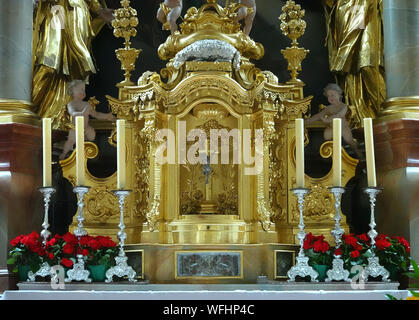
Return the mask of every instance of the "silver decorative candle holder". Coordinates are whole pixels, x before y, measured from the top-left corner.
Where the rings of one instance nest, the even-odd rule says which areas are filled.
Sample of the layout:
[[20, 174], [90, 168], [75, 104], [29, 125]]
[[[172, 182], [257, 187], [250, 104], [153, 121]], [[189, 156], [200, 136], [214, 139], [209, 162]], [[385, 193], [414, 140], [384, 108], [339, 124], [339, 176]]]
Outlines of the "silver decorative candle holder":
[[288, 278], [288, 282], [294, 282], [296, 276], [305, 277], [310, 276], [312, 282], [318, 282], [317, 278], [318, 274], [312, 267], [308, 265], [309, 258], [305, 256], [303, 246], [304, 240], [306, 236], [306, 232], [304, 230], [305, 227], [303, 214], [304, 202], [305, 194], [309, 193], [310, 189], [304, 188], [295, 188], [291, 190], [298, 198], [300, 217], [299, 227], [300, 231], [297, 235], [300, 243], [300, 248], [299, 253], [296, 259], [297, 261], [296, 265], [291, 268], [287, 273]]
[[124, 251], [124, 245], [126, 238], [126, 234], [124, 231], [125, 227], [124, 222], [124, 206], [126, 197], [130, 194], [131, 190], [116, 190], [112, 191], [118, 198], [119, 205], [120, 211], [120, 222], [119, 226], [120, 230], [118, 233], [119, 244], [120, 248], [119, 253], [117, 257], [115, 257], [116, 265], [106, 271], [106, 278], [105, 282], [109, 283], [113, 281], [113, 276], [121, 277], [127, 276], [130, 282], [136, 282], [136, 273], [132, 267], [127, 264], [128, 259]]
[[363, 277], [364, 282], [367, 282], [369, 276], [373, 277], [377, 277], [382, 276], [382, 281], [389, 282], [389, 271], [379, 264], [379, 258], [375, 254], [375, 239], [378, 234], [375, 229], [376, 225], [375, 220], [375, 207], [376, 197], [382, 190], [382, 188], [372, 187], [364, 188], [364, 192], [369, 195], [371, 212], [370, 223], [370, 231], [367, 233], [371, 240], [371, 246], [372, 256], [368, 258], [368, 264], [364, 271], [361, 274], [362, 279]]
[[[48, 230], [49, 226], [48, 217], [49, 205], [51, 198], [52, 194], [56, 191], [54, 187], [51, 186], [47, 187], [42, 187], [38, 190], [43, 194], [44, 204], [44, 221], [42, 225], [43, 229], [40, 234], [43, 239], [43, 244], [45, 248], [48, 239], [51, 234], [52, 233]], [[28, 272], [28, 277], [27, 282], [35, 281], [35, 277], [38, 276], [42, 277], [46, 277], [51, 275], [50, 269], [51, 269], [50, 265], [45, 261], [40, 267], [40, 269], [34, 273], [31, 271]]]
[[[335, 249], [339, 249], [341, 243], [341, 239], [344, 233], [344, 229], [340, 226], [341, 216], [340, 212], [341, 202], [341, 197], [345, 191], [345, 187], [336, 186], [334, 187], [330, 187], [329, 189], [334, 196], [335, 202], [335, 218], [334, 216], [335, 224], [335, 228], [330, 232], [334, 236], [335, 242]], [[333, 280], [337, 281], [341, 281], [341, 280], [349, 282], [352, 280], [349, 278], [350, 272], [344, 269], [344, 262], [341, 258], [341, 255], [334, 254], [334, 258], [332, 263], [333, 268], [327, 271], [327, 277], [324, 281], [329, 282]]]
[[[86, 186], [77, 186], [72, 189], [78, 196], [78, 214], [77, 218], [78, 222], [78, 226], [74, 232], [75, 235], [78, 239], [80, 243], [80, 237], [87, 235], [87, 231], [83, 227], [84, 216], [83, 212], [84, 206], [84, 197], [89, 191], [90, 187]], [[70, 282], [74, 280], [79, 281], [91, 282], [93, 279], [89, 278], [90, 272], [85, 269], [84, 258], [82, 254], [77, 254], [77, 262], [74, 264], [72, 269], [67, 272], [67, 278], [65, 278], [65, 282]]]

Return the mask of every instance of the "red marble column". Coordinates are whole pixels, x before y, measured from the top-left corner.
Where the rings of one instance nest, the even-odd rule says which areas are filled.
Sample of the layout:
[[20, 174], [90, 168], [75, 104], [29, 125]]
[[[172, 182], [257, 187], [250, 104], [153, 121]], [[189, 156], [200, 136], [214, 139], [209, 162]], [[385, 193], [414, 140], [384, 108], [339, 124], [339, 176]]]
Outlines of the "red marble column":
[[404, 236], [411, 244], [411, 254], [413, 259], [419, 262], [419, 119], [398, 119], [383, 121], [379, 121], [374, 127], [374, 132], [377, 172], [377, 181], [378, 185], [384, 187], [383, 193], [377, 197], [377, 230], [381, 233]]
[[25, 233], [29, 233], [35, 230], [39, 231], [42, 221], [42, 200], [41, 195], [37, 189], [42, 183], [42, 133], [41, 128], [29, 125], [14, 123], [0, 124], [0, 272], [0, 291], [14, 286], [14, 275], [5, 271], [6, 267], [7, 253], [10, 248], [9, 243], [11, 239], [20, 234]]

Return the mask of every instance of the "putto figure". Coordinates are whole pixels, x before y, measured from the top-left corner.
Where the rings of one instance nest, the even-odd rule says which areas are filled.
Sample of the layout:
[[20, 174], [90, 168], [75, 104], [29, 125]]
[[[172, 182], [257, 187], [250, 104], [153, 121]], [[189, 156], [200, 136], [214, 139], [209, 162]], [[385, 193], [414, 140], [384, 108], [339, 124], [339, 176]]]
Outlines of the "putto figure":
[[95, 111], [89, 103], [83, 100], [86, 96], [85, 89], [85, 82], [81, 80], [74, 80], [68, 84], [67, 90], [72, 100], [67, 104], [67, 109], [69, 114], [72, 118], [72, 129], [69, 131], [68, 138], [64, 145], [62, 154], [60, 156], [60, 160], [64, 159], [67, 154], [72, 148], [76, 142], [74, 126], [75, 121], [75, 117], [80, 116], [84, 116], [84, 130], [85, 136], [88, 141], [93, 141], [95, 138], [95, 131], [89, 124], [89, 115], [97, 119], [114, 121], [115, 117], [110, 113], [103, 113]]
[[182, 0], [166, 0], [161, 3], [157, 13], [157, 19], [163, 24], [162, 27], [163, 30], [170, 30], [173, 35], [178, 29], [176, 21], [180, 17], [182, 10], [183, 3]]
[[349, 144], [356, 153], [360, 159], [362, 155], [358, 148], [357, 144], [353, 137], [348, 121], [346, 119], [346, 115], [348, 108], [346, 104], [341, 101], [343, 93], [342, 89], [336, 84], [331, 83], [327, 85], [324, 89], [324, 94], [328, 99], [330, 105], [326, 106], [323, 110], [305, 121], [306, 126], [307, 125], [315, 121], [321, 121], [327, 125], [326, 129], [324, 131], [324, 140], [333, 140], [333, 119], [338, 118], [342, 119], [342, 136], [345, 142]]
[[236, 20], [237, 21], [245, 20], [245, 24], [243, 30], [243, 32], [247, 35], [249, 35], [251, 31], [254, 19], [256, 15], [256, 0], [238, 0], [238, 3], [242, 4], [243, 6], [238, 10]]

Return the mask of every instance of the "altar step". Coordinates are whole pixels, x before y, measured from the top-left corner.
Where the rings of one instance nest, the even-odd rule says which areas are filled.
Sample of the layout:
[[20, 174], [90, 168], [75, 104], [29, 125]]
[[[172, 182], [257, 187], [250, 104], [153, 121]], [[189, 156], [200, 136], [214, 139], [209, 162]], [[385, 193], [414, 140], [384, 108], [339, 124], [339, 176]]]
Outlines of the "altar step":
[[387, 300], [386, 294], [390, 294], [398, 299], [405, 299], [408, 295], [408, 290], [397, 290], [399, 283], [395, 282], [390, 283], [374, 282], [366, 283], [364, 290], [356, 290], [352, 288], [350, 283], [291, 283], [283, 282], [264, 284], [150, 284], [146, 282], [131, 283], [123, 282], [109, 284], [103, 283], [71, 283], [65, 284], [65, 290], [52, 290], [50, 283], [44, 282], [37, 283], [18, 283], [19, 290], [13, 290], [5, 291], [2, 300]]

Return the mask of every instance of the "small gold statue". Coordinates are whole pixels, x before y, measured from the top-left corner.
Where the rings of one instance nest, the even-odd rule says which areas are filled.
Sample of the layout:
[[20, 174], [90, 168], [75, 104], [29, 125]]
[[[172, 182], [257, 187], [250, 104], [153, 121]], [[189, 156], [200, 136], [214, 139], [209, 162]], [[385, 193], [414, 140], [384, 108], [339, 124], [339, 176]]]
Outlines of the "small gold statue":
[[256, 0], [241, 0], [237, 1], [244, 6], [241, 6], [237, 12], [237, 17], [234, 19], [237, 21], [245, 20], [245, 24], [243, 29], [243, 33], [247, 35], [249, 35], [251, 31], [254, 19], [256, 15]]
[[161, 3], [157, 13], [157, 19], [163, 24], [162, 27], [163, 30], [170, 30], [173, 35], [178, 29], [176, 21], [180, 16], [182, 11], [183, 1], [181, 0], [166, 0]]
[[84, 116], [84, 132], [87, 140], [92, 142], [95, 138], [96, 131], [89, 125], [89, 116], [92, 116], [94, 118], [104, 120], [114, 121], [115, 117], [110, 113], [103, 113], [95, 111], [89, 103], [83, 100], [86, 96], [85, 89], [85, 82], [82, 80], [74, 80], [68, 84], [67, 90], [72, 100], [67, 104], [67, 109], [69, 114], [72, 118], [72, 129], [69, 131], [68, 138], [64, 145], [63, 150], [60, 156], [60, 160], [64, 159], [67, 154], [72, 148], [76, 142], [74, 126], [75, 121], [75, 117], [80, 116]]
[[359, 158], [362, 159], [362, 154], [359, 150], [356, 142], [353, 137], [351, 129], [347, 120], [346, 119], [346, 114], [348, 110], [348, 106], [341, 101], [343, 96], [343, 90], [336, 84], [332, 83], [327, 85], [324, 89], [324, 94], [328, 99], [330, 105], [326, 106], [323, 110], [305, 121], [305, 126], [315, 121], [321, 121], [327, 125], [324, 131], [324, 140], [333, 140], [333, 119], [338, 118], [342, 119], [342, 136], [345, 142], [349, 144], [356, 153]]

